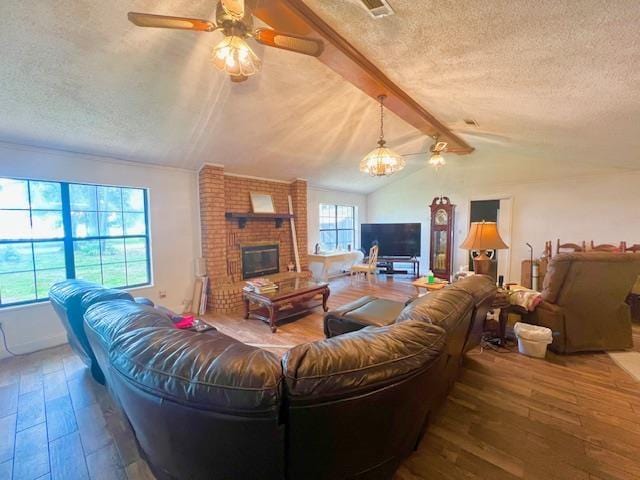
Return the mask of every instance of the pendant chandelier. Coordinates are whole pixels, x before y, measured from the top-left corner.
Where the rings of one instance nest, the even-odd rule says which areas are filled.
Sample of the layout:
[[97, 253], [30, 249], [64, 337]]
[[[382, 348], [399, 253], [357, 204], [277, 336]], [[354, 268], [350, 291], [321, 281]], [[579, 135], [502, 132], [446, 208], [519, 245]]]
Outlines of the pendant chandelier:
[[403, 169], [406, 163], [403, 157], [389, 148], [385, 147], [384, 132], [384, 108], [383, 103], [386, 97], [385, 95], [380, 95], [378, 98], [380, 102], [380, 136], [378, 142], [378, 147], [371, 151], [360, 163], [360, 171], [368, 174], [372, 176], [387, 176]]

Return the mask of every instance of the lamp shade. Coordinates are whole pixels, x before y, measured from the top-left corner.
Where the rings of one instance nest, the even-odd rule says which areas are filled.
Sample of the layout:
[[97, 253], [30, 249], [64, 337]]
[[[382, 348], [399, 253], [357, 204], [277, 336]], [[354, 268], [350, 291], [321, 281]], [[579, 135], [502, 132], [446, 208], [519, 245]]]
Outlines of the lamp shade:
[[460, 248], [468, 250], [477, 250], [479, 251], [486, 250], [509, 249], [500, 236], [498, 231], [496, 222], [482, 222], [472, 222], [467, 237], [460, 246]]

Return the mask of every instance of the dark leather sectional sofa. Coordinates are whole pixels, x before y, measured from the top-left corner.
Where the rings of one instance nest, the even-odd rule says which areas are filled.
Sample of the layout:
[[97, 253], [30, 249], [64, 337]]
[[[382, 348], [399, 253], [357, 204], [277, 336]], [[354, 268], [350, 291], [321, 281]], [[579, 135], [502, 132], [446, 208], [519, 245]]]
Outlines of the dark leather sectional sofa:
[[[399, 304], [385, 318], [376, 311], [375, 321], [358, 311], [363, 301], [327, 314], [325, 327], [331, 338], [294, 347], [281, 359], [270, 352], [249, 346], [217, 331], [200, 333], [175, 329], [168, 315], [148, 304], [137, 303], [127, 294], [113, 300], [110, 293], [103, 293], [105, 300], [88, 305], [90, 296], [96, 297], [96, 286], [70, 280], [54, 286], [52, 290], [73, 290], [73, 295], [52, 294], [51, 299], [66, 325], [71, 325], [69, 313], [83, 311], [74, 306], [85, 301], [83, 335], [115, 401], [120, 405], [132, 426], [142, 451], [158, 479], [390, 479], [400, 463], [418, 444], [428, 420], [457, 374], [463, 352], [476, 345], [483, 315], [496, 292], [492, 280], [477, 276], [417, 299], [406, 306]], [[367, 303], [372, 310], [376, 299], [369, 297]], [[69, 329], [70, 340], [78, 333], [75, 328]], [[339, 322], [343, 331], [334, 330]], [[82, 299], [83, 288], [89, 297]]]

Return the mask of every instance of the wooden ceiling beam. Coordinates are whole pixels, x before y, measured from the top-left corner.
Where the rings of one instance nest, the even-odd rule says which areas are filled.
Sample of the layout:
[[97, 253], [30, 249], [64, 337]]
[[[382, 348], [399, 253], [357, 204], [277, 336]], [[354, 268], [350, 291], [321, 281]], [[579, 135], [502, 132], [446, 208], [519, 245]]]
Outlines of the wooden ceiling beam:
[[326, 65], [369, 96], [377, 100], [378, 96], [382, 94], [388, 95], [384, 105], [409, 124], [430, 137], [438, 136], [440, 141], [445, 141], [449, 144], [447, 151], [452, 153], [463, 154], [471, 153], [474, 149], [442, 123], [392, 81], [360, 52], [316, 14], [301, 0], [261, 0], [253, 11], [255, 16], [276, 30], [317, 38], [324, 40], [325, 48], [318, 60]]

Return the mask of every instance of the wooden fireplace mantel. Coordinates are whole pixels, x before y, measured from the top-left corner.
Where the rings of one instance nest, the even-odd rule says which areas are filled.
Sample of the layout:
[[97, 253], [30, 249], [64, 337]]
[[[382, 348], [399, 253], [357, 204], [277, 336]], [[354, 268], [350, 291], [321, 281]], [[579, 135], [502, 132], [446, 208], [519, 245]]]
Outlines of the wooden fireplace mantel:
[[283, 220], [294, 218], [294, 215], [287, 213], [253, 213], [231, 212], [226, 212], [225, 217], [229, 220], [237, 219], [238, 221], [239, 228], [244, 229], [248, 220], [271, 220], [275, 222], [275, 228], [281, 228]]

